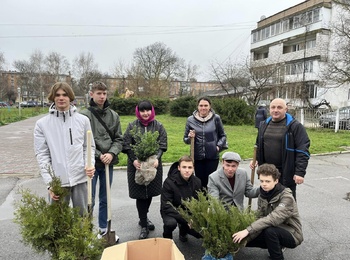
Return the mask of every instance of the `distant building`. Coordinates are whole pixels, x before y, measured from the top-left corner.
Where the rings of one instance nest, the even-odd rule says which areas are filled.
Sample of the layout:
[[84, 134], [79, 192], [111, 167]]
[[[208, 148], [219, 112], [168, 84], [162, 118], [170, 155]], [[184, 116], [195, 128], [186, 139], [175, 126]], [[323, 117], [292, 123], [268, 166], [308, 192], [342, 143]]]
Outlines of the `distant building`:
[[350, 90], [349, 85], [344, 85], [340, 87], [330, 89], [328, 82], [320, 78], [320, 71], [326, 63], [328, 58], [332, 55], [329, 50], [332, 49], [332, 34], [330, 25], [337, 19], [337, 7], [332, 0], [308, 0], [277, 13], [267, 18], [263, 16], [257, 24], [257, 28], [252, 31], [251, 36], [251, 67], [258, 68], [270, 67], [275, 66], [275, 73], [269, 78], [266, 87], [270, 89], [267, 93], [262, 96], [261, 103], [267, 103], [274, 98], [278, 97], [286, 99], [290, 106], [295, 107], [306, 107], [309, 105], [317, 105], [324, 99], [334, 107], [350, 106]]

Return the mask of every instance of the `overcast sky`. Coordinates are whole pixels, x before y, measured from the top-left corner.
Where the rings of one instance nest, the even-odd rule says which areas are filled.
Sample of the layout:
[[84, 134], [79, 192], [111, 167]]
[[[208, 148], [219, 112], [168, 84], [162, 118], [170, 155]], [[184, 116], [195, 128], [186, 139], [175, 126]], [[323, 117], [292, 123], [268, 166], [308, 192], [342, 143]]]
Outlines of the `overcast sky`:
[[6, 69], [12, 69], [13, 60], [27, 60], [32, 52], [36, 49], [41, 49], [45, 55], [51, 51], [56, 51], [65, 56], [71, 64], [75, 56], [84, 51], [92, 53], [101, 71], [111, 73], [114, 66], [119, 59], [127, 63], [131, 61], [133, 53], [136, 48], [144, 47], [156, 42], [163, 42], [175, 52], [180, 57], [193, 64], [199, 65], [202, 73], [198, 78], [203, 80], [207, 77], [205, 72], [210, 62], [215, 60], [221, 62], [228, 60], [243, 59], [249, 54], [250, 38], [251, 30], [256, 28], [256, 24], [262, 15], [267, 17], [294, 5], [303, 2], [302, 0], [156, 0], [33, 0], [0, 0], [0, 52], [3, 52], [7, 62]]

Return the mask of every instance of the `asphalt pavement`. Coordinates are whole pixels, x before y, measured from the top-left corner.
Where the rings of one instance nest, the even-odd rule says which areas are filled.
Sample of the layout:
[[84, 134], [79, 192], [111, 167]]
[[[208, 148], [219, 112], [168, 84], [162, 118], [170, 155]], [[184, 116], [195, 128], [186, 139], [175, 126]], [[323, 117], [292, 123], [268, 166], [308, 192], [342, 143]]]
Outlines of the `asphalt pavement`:
[[[350, 153], [344, 152], [324, 155], [313, 155], [310, 160], [304, 184], [297, 187], [297, 198], [299, 210], [302, 220], [304, 236], [304, 242], [295, 249], [286, 249], [285, 254], [285, 259], [312, 260], [346, 260], [350, 259], [350, 202], [347, 195], [350, 191]], [[19, 228], [13, 221], [13, 202], [21, 198], [16, 192], [19, 187], [28, 188], [40, 196], [47, 197], [47, 190], [40, 176], [33, 149], [33, 127], [39, 116], [0, 127], [1, 144], [0, 155], [0, 259], [5, 260], [22, 259], [31, 260], [50, 259], [48, 255], [39, 255], [30, 248], [22, 243]], [[121, 242], [124, 242], [137, 239], [140, 231], [135, 203], [135, 200], [129, 198], [126, 175], [126, 170], [118, 168], [114, 170], [114, 178], [111, 191], [112, 203], [112, 227], [120, 237]], [[205, 254], [200, 241], [190, 236], [188, 242], [184, 243], [178, 240], [178, 229], [174, 233], [174, 241], [187, 260], [193, 259], [198, 260]], [[159, 211], [160, 205], [160, 196], [154, 198], [150, 208], [149, 218], [155, 223], [156, 229], [150, 232], [150, 237], [162, 237], [162, 222]], [[252, 259], [269, 259], [267, 250], [255, 248], [245, 248], [236, 253], [235, 260]], [[240, 166], [250, 173], [248, 160], [241, 162]], [[169, 166], [164, 166], [164, 177], [166, 176]], [[255, 198], [252, 205], [256, 205]], [[96, 209], [94, 215], [96, 223]], [[256, 179], [255, 184], [259, 185]]]

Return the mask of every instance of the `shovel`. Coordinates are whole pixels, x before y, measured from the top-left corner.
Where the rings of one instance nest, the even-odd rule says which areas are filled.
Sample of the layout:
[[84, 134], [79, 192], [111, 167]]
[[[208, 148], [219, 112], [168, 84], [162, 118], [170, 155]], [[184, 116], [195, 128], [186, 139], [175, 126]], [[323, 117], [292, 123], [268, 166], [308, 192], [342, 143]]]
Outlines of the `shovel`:
[[[254, 148], [253, 159], [252, 163], [253, 167], [253, 169], [251, 169], [251, 181], [252, 185], [254, 185], [254, 181], [256, 165], [257, 150], [257, 146], [255, 144]], [[252, 198], [249, 198], [248, 203], [248, 209], [250, 212], [252, 202]]]
[[117, 241], [116, 240], [116, 236], [115, 231], [111, 231], [111, 205], [110, 188], [109, 169], [109, 164], [106, 164], [105, 167], [106, 181], [106, 185], [107, 205], [107, 231], [103, 236], [106, 242], [106, 247], [115, 245]]
[[[87, 183], [88, 199], [88, 216], [90, 219], [91, 221], [92, 217], [92, 211], [93, 213], [92, 204], [92, 180], [89, 176], [88, 179]], [[92, 153], [92, 149], [91, 145], [92, 139], [92, 133], [89, 129], [87, 132], [87, 166], [88, 168], [93, 167], [91, 159]], [[91, 227], [92, 229], [92, 226]]]

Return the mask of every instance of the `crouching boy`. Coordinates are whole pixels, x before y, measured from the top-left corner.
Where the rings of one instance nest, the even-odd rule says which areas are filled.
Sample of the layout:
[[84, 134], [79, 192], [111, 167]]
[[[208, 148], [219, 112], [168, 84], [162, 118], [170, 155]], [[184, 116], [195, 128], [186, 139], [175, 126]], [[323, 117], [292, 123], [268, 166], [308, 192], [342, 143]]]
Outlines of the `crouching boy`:
[[300, 245], [303, 240], [302, 227], [298, 211], [297, 205], [290, 189], [285, 187], [278, 182], [280, 174], [276, 167], [271, 164], [264, 164], [259, 167], [257, 172], [260, 182], [260, 194], [258, 200], [258, 219], [245, 229], [232, 235], [233, 242], [238, 243], [243, 239], [248, 236], [248, 240], [247, 247], [254, 247], [267, 248], [270, 255], [271, 259], [278, 260], [284, 259], [283, 252], [283, 248], [294, 248], [299, 245]]
[[189, 227], [186, 221], [179, 213], [176, 209], [177, 208], [182, 206], [182, 201], [192, 197], [197, 198], [197, 192], [202, 190], [201, 180], [194, 175], [194, 163], [191, 157], [186, 155], [181, 157], [179, 161], [173, 164], [170, 169], [168, 175], [163, 184], [161, 195], [161, 215], [164, 223], [163, 230], [163, 237], [172, 239], [173, 237], [172, 233], [179, 223], [179, 237], [180, 241], [185, 242], [187, 241], [187, 233], [197, 238], [201, 238], [201, 235]]

